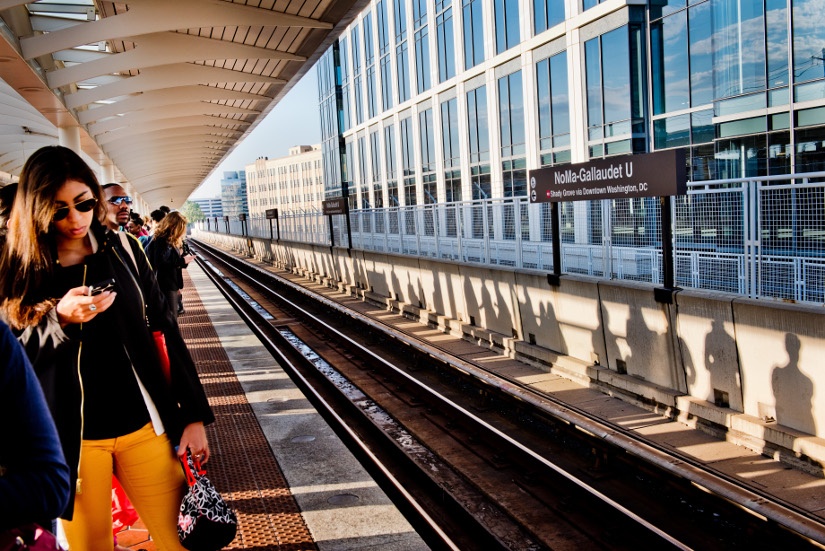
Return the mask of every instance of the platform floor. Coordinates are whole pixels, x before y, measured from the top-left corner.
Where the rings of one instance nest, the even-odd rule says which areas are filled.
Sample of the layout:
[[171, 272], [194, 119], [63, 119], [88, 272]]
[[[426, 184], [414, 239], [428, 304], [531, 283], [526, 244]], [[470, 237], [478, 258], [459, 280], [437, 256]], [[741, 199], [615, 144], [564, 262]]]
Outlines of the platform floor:
[[[208, 476], [239, 516], [238, 536], [227, 549], [282, 550], [366, 550], [415, 551], [427, 549], [426, 545], [264, 348], [198, 266], [193, 262], [185, 272], [184, 307], [186, 311], [179, 319], [182, 332], [194, 359], [217, 420], [207, 428], [212, 456], [207, 466]], [[121, 545], [137, 550], [157, 551], [142, 525], [139, 523], [117, 535]]]

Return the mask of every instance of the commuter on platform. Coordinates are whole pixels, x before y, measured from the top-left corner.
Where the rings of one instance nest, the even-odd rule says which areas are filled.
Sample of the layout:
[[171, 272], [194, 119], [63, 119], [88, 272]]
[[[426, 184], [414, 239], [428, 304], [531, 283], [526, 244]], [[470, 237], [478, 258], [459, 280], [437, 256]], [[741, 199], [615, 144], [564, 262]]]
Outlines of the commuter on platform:
[[4, 239], [6, 234], [9, 216], [15, 197], [18, 185], [16, 183], [12, 183], [0, 188], [0, 240]]
[[117, 231], [123, 230], [130, 219], [131, 206], [133, 201], [122, 186], [114, 183], [108, 183], [103, 186], [108, 213], [104, 223], [110, 229]]
[[51, 529], [51, 520], [58, 517], [64, 510], [69, 498], [69, 469], [64, 458], [56, 428], [48, 409], [40, 386], [27, 357], [12, 333], [5, 324], [0, 323], [0, 439], [3, 443], [0, 447], [0, 534], [7, 529], [34, 522]]
[[160, 209], [156, 209], [151, 212], [148, 219], [149, 227], [149, 234], [143, 243], [145, 250], [148, 246], [152, 240], [155, 232], [160, 221], [165, 217], [166, 213]]
[[158, 224], [153, 238], [147, 248], [146, 253], [150, 263], [155, 273], [161, 289], [166, 297], [170, 310], [176, 318], [180, 312], [179, 299], [180, 291], [183, 287], [182, 269], [186, 267], [195, 257], [191, 254], [183, 254], [183, 239], [186, 233], [187, 220], [179, 211], [173, 211], [166, 215]]
[[132, 213], [130, 219], [127, 223], [125, 228], [126, 232], [132, 235], [141, 245], [143, 248], [145, 239], [148, 235], [143, 228], [143, 221], [139, 214]]
[[[92, 171], [75, 152], [59, 145], [40, 148], [27, 161], [20, 175], [18, 197], [13, 208], [6, 245], [0, 256], [0, 313], [16, 332], [35, 368], [55, 420], [71, 474], [71, 498], [61, 518], [72, 551], [105, 551], [113, 549], [111, 504], [112, 474], [117, 476], [160, 550], [180, 550], [176, 522], [185, 482], [174, 448], [183, 456], [187, 448], [204, 461], [210, 456], [204, 425], [214, 420], [193, 362], [164, 297], [138, 243], [124, 239], [102, 225], [108, 211], [102, 191]], [[147, 319], [153, 330], [163, 330], [171, 363], [171, 382], [167, 382], [159, 363]], [[109, 282], [111, 289], [98, 293], [92, 288]]]

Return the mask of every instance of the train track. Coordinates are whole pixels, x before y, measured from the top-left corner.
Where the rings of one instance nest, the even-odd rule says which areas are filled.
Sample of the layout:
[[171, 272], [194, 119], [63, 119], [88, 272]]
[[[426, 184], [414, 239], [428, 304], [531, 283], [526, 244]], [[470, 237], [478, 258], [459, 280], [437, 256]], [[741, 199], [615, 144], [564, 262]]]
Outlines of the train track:
[[[733, 481], [701, 471], [698, 465], [656, 449], [622, 431], [503, 380], [377, 320], [365, 316], [221, 250], [195, 242], [205, 271], [356, 456], [433, 549], [759, 549], [822, 548], [825, 530], [818, 521], [736, 485]], [[644, 448], [654, 462], [642, 461], [635, 451]]]

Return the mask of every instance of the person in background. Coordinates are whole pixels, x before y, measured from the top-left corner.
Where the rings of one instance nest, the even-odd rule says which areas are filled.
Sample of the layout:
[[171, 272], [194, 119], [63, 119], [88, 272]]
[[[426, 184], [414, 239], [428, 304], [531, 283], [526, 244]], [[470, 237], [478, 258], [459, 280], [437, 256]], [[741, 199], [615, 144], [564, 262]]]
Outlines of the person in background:
[[148, 222], [149, 222], [149, 234], [143, 244], [145, 250], [149, 244], [152, 240], [156, 229], [159, 222], [165, 217], [166, 213], [159, 209], [151, 211]]
[[117, 231], [124, 229], [130, 218], [131, 206], [133, 201], [124, 188], [118, 184], [112, 183], [108, 183], [103, 186], [108, 214], [105, 223], [108, 228]]
[[6, 233], [9, 217], [18, 187], [17, 183], [12, 183], [0, 188], [0, 239], [4, 238]]
[[6, 324], [0, 322], [0, 440], [3, 444], [0, 448], [0, 531], [33, 522], [50, 529], [52, 520], [63, 512], [69, 500], [70, 471], [64, 458], [59, 438], [39, 383], [23, 350]]
[[161, 289], [166, 297], [170, 310], [175, 316], [179, 315], [179, 295], [183, 285], [182, 269], [188, 265], [195, 257], [191, 254], [182, 254], [183, 239], [186, 232], [187, 220], [179, 211], [173, 211], [168, 214], [159, 222], [152, 240], [146, 250], [147, 256], [154, 271]]
[[148, 234], [144, 235], [143, 224], [142, 218], [133, 212], [130, 219], [127, 223], [125, 229], [131, 235], [143, 246], [144, 246], [145, 237], [148, 237]]
[[[35, 369], [55, 421], [70, 471], [70, 499], [60, 517], [72, 551], [109, 551], [113, 549], [111, 495], [113, 473], [122, 484], [159, 549], [181, 551], [176, 522], [185, 483], [178, 459], [188, 449], [204, 463], [210, 456], [204, 425], [215, 421], [194, 364], [145, 256], [136, 242], [106, 228], [107, 205], [94, 173], [75, 152], [62, 146], [47, 146], [36, 151], [26, 162], [20, 175], [18, 196], [13, 207], [6, 244], [0, 256], [0, 314], [16, 333]], [[171, 364], [171, 383], [161, 370], [148, 324], [164, 333]], [[114, 279], [113, 289], [95, 293], [90, 286]]]
[[144, 217], [135, 211], [130, 211], [130, 221], [134, 222], [138, 232], [137, 237], [149, 235], [144, 226], [145, 222]]

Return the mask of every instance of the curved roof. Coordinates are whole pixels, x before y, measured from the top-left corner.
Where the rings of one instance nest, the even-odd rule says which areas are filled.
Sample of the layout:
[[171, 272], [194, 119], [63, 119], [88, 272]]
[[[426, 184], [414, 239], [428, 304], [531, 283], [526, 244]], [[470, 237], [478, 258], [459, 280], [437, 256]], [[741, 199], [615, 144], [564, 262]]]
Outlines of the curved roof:
[[124, 2], [84, 0], [46, 0], [30, 3], [14, 0], [0, 0], [0, 170], [16, 177], [28, 155], [42, 145], [57, 143], [62, 128], [79, 127], [83, 155], [103, 167], [112, 166], [115, 181], [128, 186], [148, 203], [180, 206], [237, 144], [256, 126], [331, 44], [338, 31], [366, 4], [365, 0], [135, 0]]

